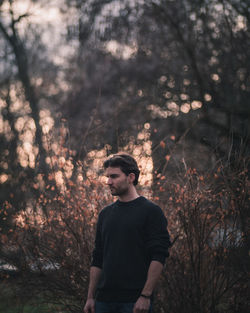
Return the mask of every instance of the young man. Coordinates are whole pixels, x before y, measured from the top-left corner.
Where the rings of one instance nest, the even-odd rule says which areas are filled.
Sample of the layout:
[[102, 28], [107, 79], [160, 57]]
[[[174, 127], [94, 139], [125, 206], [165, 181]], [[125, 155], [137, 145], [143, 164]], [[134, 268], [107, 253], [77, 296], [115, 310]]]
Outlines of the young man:
[[97, 225], [95, 244], [90, 272], [90, 278], [88, 296], [84, 309], [84, 313], [142, 313], [151, 312], [151, 304], [153, 291], [157, 281], [161, 273], [170, 245], [169, 235], [167, 229], [167, 221], [160, 207], [143, 197], [138, 195], [136, 188], [140, 171], [135, 160], [130, 155], [124, 154], [117, 154], [104, 162], [104, 167], [106, 171], [107, 181], [111, 194], [118, 197], [117, 201], [106, 207], [100, 212]]

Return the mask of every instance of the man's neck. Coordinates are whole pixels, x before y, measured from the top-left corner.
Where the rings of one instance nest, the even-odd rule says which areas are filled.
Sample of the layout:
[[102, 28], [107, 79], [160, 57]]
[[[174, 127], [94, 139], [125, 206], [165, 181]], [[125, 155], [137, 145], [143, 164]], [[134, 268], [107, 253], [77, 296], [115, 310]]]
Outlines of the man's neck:
[[121, 195], [117, 198], [122, 202], [127, 202], [132, 201], [139, 197], [139, 196], [135, 188], [133, 186], [133, 189], [132, 189], [127, 193], [123, 195]]

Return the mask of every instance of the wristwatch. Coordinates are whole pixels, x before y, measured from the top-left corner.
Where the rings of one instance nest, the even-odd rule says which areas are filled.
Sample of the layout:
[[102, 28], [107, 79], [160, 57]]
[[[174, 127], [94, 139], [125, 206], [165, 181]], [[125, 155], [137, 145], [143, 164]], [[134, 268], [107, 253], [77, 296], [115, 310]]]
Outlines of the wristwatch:
[[151, 299], [151, 295], [148, 295], [140, 294], [140, 296], [147, 299]]

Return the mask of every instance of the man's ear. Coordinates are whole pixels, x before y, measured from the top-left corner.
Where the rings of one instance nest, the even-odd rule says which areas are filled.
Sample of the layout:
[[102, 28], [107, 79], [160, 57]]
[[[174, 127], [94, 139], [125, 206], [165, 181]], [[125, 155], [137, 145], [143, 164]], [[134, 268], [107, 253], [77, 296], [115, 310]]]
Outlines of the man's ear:
[[130, 182], [133, 183], [135, 179], [135, 174], [133, 173], [129, 173], [128, 177]]

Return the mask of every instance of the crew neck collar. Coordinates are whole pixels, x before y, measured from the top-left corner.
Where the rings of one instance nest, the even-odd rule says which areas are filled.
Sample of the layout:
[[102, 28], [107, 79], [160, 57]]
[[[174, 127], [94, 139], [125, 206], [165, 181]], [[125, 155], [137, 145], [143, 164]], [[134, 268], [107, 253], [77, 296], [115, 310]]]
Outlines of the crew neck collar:
[[136, 202], [141, 200], [142, 198], [143, 200], [143, 196], [140, 196], [130, 201], [120, 201], [119, 199], [115, 202], [119, 205], [123, 205], [124, 206], [134, 204]]

